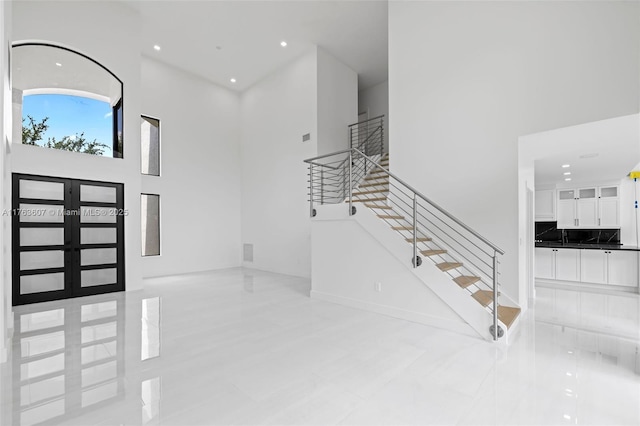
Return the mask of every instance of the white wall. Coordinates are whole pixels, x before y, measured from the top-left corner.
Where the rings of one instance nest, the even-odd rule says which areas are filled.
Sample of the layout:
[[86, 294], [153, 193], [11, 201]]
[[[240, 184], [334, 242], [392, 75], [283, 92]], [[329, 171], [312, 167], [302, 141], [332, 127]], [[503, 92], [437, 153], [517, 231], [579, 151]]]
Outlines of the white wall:
[[[140, 249], [140, 195], [141, 189], [140, 166], [140, 52], [140, 19], [129, 7], [113, 2], [35, 2], [14, 2], [13, 7], [13, 42], [36, 41], [47, 42], [70, 48], [91, 57], [109, 69], [123, 81], [124, 139], [124, 159], [106, 158], [46, 149], [18, 144], [13, 145], [11, 159], [13, 172], [96, 180], [125, 183], [125, 208], [130, 211], [125, 220], [126, 289], [141, 289], [142, 267]], [[9, 279], [4, 285], [11, 285]]]
[[166, 275], [238, 266], [241, 258], [240, 239], [241, 195], [240, 130], [240, 98], [236, 93], [143, 56], [141, 67], [142, 101], [141, 113], [159, 119], [161, 128], [161, 177], [142, 176], [142, 192], [161, 195], [161, 255], [142, 258], [144, 277]]
[[358, 113], [368, 112], [368, 118], [373, 118], [384, 114], [384, 151], [388, 153], [389, 145], [389, 87], [388, 80], [372, 87], [360, 91], [358, 97]]
[[[0, 172], [0, 189], [3, 193], [0, 203], [0, 208], [4, 211], [10, 208], [10, 195], [6, 192], [9, 188], [10, 176], [6, 153], [10, 147], [12, 132], [11, 113], [11, 94], [9, 78], [9, 72], [8, 49], [4, 48], [9, 44], [11, 33], [11, 3], [0, 2], [0, 22], [2, 26], [0, 33], [0, 44], [2, 48], [0, 52], [0, 164], [2, 168]], [[4, 284], [0, 290], [0, 363], [5, 362], [7, 358], [8, 336], [8, 328], [11, 324], [10, 319], [10, 294], [9, 290], [11, 281], [10, 270], [4, 266], [10, 264], [10, 245], [11, 219], [7, 214], [0, 216], [0, 279]]]
[[[303, 160], [317, 155], [317, 88], [317, 54], [315, 48], [276, 73], [259, 82], [242, 94], [241, 103], [242, 214], [242, 242], [254, 245], [254, 261], [242, 264], [253, 268], [298, 276], [309, 277], [311, 270], [311, 253], [309, 208], [307, 200], [307, 168]], [[311, 133], [311, 141], [302, 143], [302, 134]]]
[[358, 121], [358, 91], [358, 78], [357, 73], [322, 49], [317, 48], [317, 77], [318, 147], [318, 155], [321, 155], [349, 148], [349, 137], [348, 126]]
[[639, 4], [634, 2], [389, 2], [389, 88], [390, 128], [394, 141], [390, 147], [393, 171], [484, 235], [506, 251], [501, 267], [503, 291], [524, 305], [526, 297], [519, 287], [518, 261], [518, 176], [517, 143], [519, 135], [638, 112], [640, 35]]
[[450, 276], [438, 269], [432, 259], [425, 258], [421, 267], [411, 268], [412, 246], [385, 222], [380, 220], [372, 210], [359, 207], [356, 215], [351, 216], [339, 205], [317, 206], [318, 215], [312, 220], [312, 245], [313, 257], [311, 297], [446, 329], [476, 337], [481, 336], [488, 338], [491, 315], [472, 298], [467, 290], [461, 288], [452, 281]]

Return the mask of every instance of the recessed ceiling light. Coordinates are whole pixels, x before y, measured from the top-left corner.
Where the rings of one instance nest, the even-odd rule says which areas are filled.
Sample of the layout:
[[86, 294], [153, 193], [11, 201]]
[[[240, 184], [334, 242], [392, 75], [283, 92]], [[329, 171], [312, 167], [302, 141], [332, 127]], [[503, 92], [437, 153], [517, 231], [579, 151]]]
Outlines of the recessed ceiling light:
[[287, 46], [287, 42], [285, 41], [281, 41], [280, 45], [283, 47], [286, 47]]
[[566, 178], [563, 180], [567, 181], [571, 181], [573, 179], [569, 178]]
[[232, 83], [236, 83], [237, 80], [235, 78], [231, 78], [230, 81]]
[[571, 172], [565, 172], [562, 174], [566, 176], [571, 175]]
[[568, 164], [564, 164], [563, 163], [562, 168], [567, 168], [571, 166]]
[[62, 64], [58, 62], [56, 62], [55, 65], [59, 67], [62, 67]]
[[153, 48], [154, 50], [159, 51], [161, 50], [161, 47], [158, 45], [154, 45]]

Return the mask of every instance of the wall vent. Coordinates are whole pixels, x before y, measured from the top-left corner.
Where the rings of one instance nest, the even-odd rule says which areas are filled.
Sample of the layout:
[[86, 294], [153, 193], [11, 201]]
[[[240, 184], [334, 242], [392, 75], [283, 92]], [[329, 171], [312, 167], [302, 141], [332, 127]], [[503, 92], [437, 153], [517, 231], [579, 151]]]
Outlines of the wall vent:
[[253, 244], [244, 244], [243, 247], [243, 261], [249, 262], [253, 262]]
[[305, 142], [310, 141], [311, 137], [310, 138], [310, 133], [309, 133], [302, 135], [302, 142]]

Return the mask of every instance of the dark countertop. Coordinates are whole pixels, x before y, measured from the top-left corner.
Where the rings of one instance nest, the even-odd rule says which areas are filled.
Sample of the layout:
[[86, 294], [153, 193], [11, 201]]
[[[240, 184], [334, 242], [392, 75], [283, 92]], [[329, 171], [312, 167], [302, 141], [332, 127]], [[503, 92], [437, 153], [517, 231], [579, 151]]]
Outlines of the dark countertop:
[[636, 246], [617, 244], [613, 244], [581, 243], [571, 243], [549, 242], [536, 242], [534, 247], [551, 248], [580, 249], [605, 250], [623, 250], [640, 251], [640, 248]]

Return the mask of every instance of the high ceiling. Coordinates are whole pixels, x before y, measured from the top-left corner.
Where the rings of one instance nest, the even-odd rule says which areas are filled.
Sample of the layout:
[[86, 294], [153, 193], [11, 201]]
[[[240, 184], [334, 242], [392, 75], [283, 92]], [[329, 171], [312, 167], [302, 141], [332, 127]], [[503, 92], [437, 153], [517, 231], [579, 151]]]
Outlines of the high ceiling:
[[[124, 1], [140, 13], [142, 21], [142, 49], [143, 54], [200, 76], [210, 81], [238, 91], [242, 91], [297, 57], [314, 45], [324, 49], [358, 73], [360, 90], [387, 80], [388, 60], [387, 2], [366, 0], [338, 1], [299, 0], [295, 1], [216, 1], [212, 0], [200, 1], [183, 0], [161, 1]], [[161, 51], [155, 51], [153, 45], [161, 46]], [[281, 47], [281, 41], [286, 41], [287, 47]], [[235, 78], [237, 83], [231, 83], [230, 78]]]

